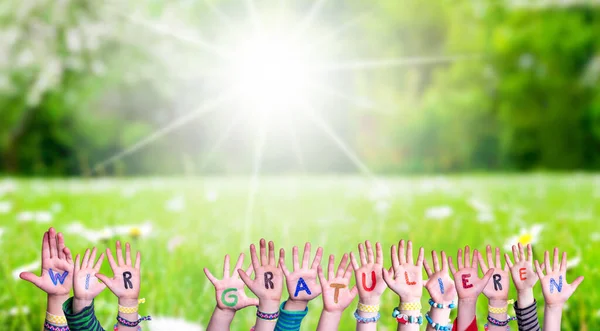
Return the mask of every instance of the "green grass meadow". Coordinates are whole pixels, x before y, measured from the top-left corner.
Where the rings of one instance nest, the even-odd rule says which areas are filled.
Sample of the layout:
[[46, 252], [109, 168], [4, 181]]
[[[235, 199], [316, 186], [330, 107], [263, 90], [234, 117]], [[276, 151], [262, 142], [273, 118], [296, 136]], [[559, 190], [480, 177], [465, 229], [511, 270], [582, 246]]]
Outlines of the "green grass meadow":
[[[206, 267], [220, 277], [224, 254], [238, 255], [262, 237], [275, 241], [276, 248], [283, 247], [289, 252], [294, 245], [302, 246], [306, 241], [324, 247], [325, 255], [336, 254], [336, 263], [344, 252], [357, 251], [357, 244], [367, 239], [383, 243], [386, 267], [390, 265], [389, 247], [403, 238], [425, 247], [428, 260], [432, 249], [445, 250], [455, 256], [458, 248], [467, 244], [482, 250], [488, 244], [505, 248], [510, 238], [521, 234], [522, 229], [541, 228], [534, 247], [536, 258], [542, 258], [543, 251], [558, 246], [578, 263], [568, 270], [566, 281], [570, 282], [580, 274], [587, 278], [568, 302], [563, 319], [563, 330], [600, 330], [600, 186], [600, 176], [587, 174], [532, 174], [528, 175], [467, 175], [444, 177], [385, 177], [376, 182], [364, 177], [268, 177], [260, 179], [251, 210], [248, 214], [249, 179], [245, 177], [162, 179], [164, 178], [90, 180], [0, 179], [0, 330], [40, 330], [44, 319], [45, 295], [38, 289], [13, 275], [18, 268], [39, 261], [41, 236], [51, 225], [64, 233], [67, 244], [75, 255], [94, 245], [100, 248], [113, 247], [116, 239], [131, 241], [133, 248], [142, 251], [142, 295], [146, 300], [139, 313], [156, 317], [173, 317], [205, 326], [215, 305], [213, 289], [201, 270]], [[106, 289], [96, 300], [96, 311], [105, 328], [113, 327], [118, 300]], [[388, 289], [382, 300], [382, 316], [378, 330], [395, 330], [396, 323], [390, 314], [398, 301]], [[322, 303], [319, 297], [311, 303], [301, 330], [315, 330]], [[249, 330], [256, 310], [250, 308], [236, 314], [231, 330]], [[344, 314], [340, 330], [352, 330], [356, 326], [352, 314], [357, 304], [352, 304]], [[114, 236], [102, 233], [104, 227], [132, 226], [133, 230]], [[478, 314], [481, 326], [487, 311], [487, 300], [482, 296], [479, 301]], [[535, 292], [542, 314], [543, 300], [538, 282]], [[90, 242], [90, 234], [99, 233], [97, 243]], [[112, 275], [106, 260], [101, 271]], [[429, 296], [425, 291], [423, 298], [424, 307]], [[516, 298], [512, 287], [511, 297]]]

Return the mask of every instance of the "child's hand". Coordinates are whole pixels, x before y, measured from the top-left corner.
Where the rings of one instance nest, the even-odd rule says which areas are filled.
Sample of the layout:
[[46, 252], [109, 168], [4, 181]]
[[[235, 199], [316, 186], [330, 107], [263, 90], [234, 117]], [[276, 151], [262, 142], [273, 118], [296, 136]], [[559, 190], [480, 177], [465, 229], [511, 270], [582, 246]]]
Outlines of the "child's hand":
[[141, 281], [140, 273], [141, 255], [138, 250], [135, 263], [135, 267], [132, 262], [130, 244], [126, 242], [126, 256], [124, 261], [120, 241], [116, 241], [116, 247], [117, 263], [114, 259], [111, 251], [108, 247], [105, 252], [114, 275], [112, 279], [102, 274], [97, 273], [96, 276], [121, 300], [125, 300], [130, 301], [133, 305], [137, 304], [137, 300], [139, 297]]
[[508, 300], [509, 288], [510, 283], [509, 278], [508, 265], [506, 264], [503, 271], [502, 266], [500, 248], [496, 246], [495, 253], [495, 264], [492, 254], [492, 249], [490, 245], [487, 245], [486, 249], [487, 257], [487, 266], [480, 252], [477, 251], [478, 261], [483, 273], [486, 274], [491, 269], [493, 269], [492, 279], [486, 285], [483, 290], [484, 295], [491, 301], [494, 300], [500, 300], [504, 301]]
[[314, 259], [309, 269], [309, 261], [311, 254], [311, 245], [307, 242], [305, 245], [304, 249], [302, 265], [299, 264], [298, 247], [294, 246], [292, 250], [293, 260], [293, 272], [290, 273], [285, 264], [285, 253], [283, 249], [280, 250], [280, 256], [279, 265], [286, 278], [287, 289], [289, 294], [289, 301], [294, 301], [307, 302], [317, 297], [321, 292], [321, 288], [317, 282], [317, 270], [322, 258], [323, 250], [320, 246], [317, 251]]
[[267, 257], [265, 239], [260, 239], [260, 262], [257, 256], [256, 249], [253, 243], [250, 248], [251, 259], [255, 274], [255, 280], [251, 279], [249, 274], [245, 273], [241, 268], [237, 270], [242, 280], [248, 287], [259, 299], [259, 310], [265, 312], [273, 312], [278, 311], [282, 293], [283, 281], [283, 275], [281, 269], [276, 265], [274, 249], [274, 245], [272, 241], [269, 242], [268, 260]]
[[342, 312], [347, 308], [357, 295], [358, 291], [356, 285], [351, 289], [349, 289], [351, 274], [349, 271], [348, 254], [344, 254], [338, 267], [336, 275], [334, 272], [334, 255], [329, 255], [328, 270], [328, 276], [325, 278], [322, 267], [318, 264], [318, 275], [321, 286], [323, 302], [323, 310], [329, 312]]
[[463, 250], [459, 248], [457, 257], [458, 265], [458, 271], [455, 267], [451, 257], [448, 257], [448, 261], [452, 272], [459, 299], [467, 301], [476, 300], [479, 295], [488, 283], [494, 272], [494, 269], [489, 269], [481, 280], [478, 276], [477, 266], [479, 257], [477, 250], [474, 251], [474, 257], [471, 264], [470, 251], [470, 247], [466, 245], [463, 259]]
[[[244, 290], [244, 283], [236, 272], [232, 275], [230, 273], [230, 259], [229, 254], [225, 256], [223, 271], [223, 279], [220, 280], [214, 277], [208, 269], [204, 267], [204, 272], [209, 280], [215, 288], [217, 304], [217, 307], [221, 309], [237, 311], [250, 306], [256, 306], [259, 304], [258, 299], [248, 297]], [[241, 253], [233, 270], [237, 270], [242, 268], [244, 261], [244, 254]], [[253, 266], [250, 265], [245, 273], [251, 275], [253, 272]]]
[[515, 263], [513, 264], [508, 254], [505, 254], [505, 259], [507, 264], [510, 269], [513, 281], [518, 292], [532, 289], [537, 282], [539, 278], [533, 268], [532, 261], [533, 254], [531, 245], [529, 243], [527, 246], [528, 251], [526, 256], [523, 247], [519, 242], [517, 251], [517, 246], [513, 245], [512, 250]]
[[412, 241], [408, 241], [407, 249], [405, 255], [405, 241], [401, 240], [399, 244], [399, 249], [397, 250], [395, 245], [392, 245], [391, 250], [392, 267], [388, 270], [382, 267], [383, 278], [389, 287], [400, 296], [402, 302], [416, 302], [421, 300], [423, 289], [422, 271], [424, 258], [424, 249], [420, 247], [417, 263], [413, 264], [413, 260]]
[[98, 281], [96, 274], [100, 271], [104, 257], [104, 253], [101, 254], [97, 262], [94, 264], [96, 257], [97, 250], [94, 246], [90, 257], [90, 250], [87, 248], [82, 261], [79, 254], [76, 257], [74, 272], [74, 283], [73, 287], [74, 291], [74, 300], [80, 300], [91, 301], [101, 292], [106, 288], [105, 284]]
[[440, 269], [439, 263], [436, 251], [432, 251], [432, 259], [434, 267], [432, 271], [426, 260], [423, 261], [424, 267], [429, 278], [425, 285], [426, 288], [434, 302], [447, 305], [453, 302], [456, 298], [457, 294], [455, 285], [449, 274], [446, 255], [444, 251], [441, 252], [442, 268]]
[[375, 259], [370, 241], [365, 242], [367, 253], [367, 257], [365, 254], [365, 250], [362, 242], [358, 245], [361, 262], [360, 267], [353, 253], [350, 253], [351, 262], [354, 270], [360, 302], [366, 305], [379, 305], [381, 296], [387, 286], [383, 280], [382, 274], [383, 264], [383, 255], [380, 243], [376, 243], [376, 255]]
[[30, 272], [22, 272], [19, 277], [35, 285], [50, 296], [68, 296], [73, 285], [73, 269], [74, 267], [71, 253], [65, 245], [62, 233], [57, 234], [55, 228], [50, 228], [44, 235], [42, 243], [42, 252], [41, 275], [39, 277]]
[[584, 279], [583, 275], [578, 277], [570, 284], [568, 284], [566, 279], [567, 261], [567, 253], [563, 251], [562, 260], [559, 267], [558, 259], [559, 253], [558, 248], [554, 248], [554, 262], [552, 267], [550, 264], [549, 252], [546, 250], [544, 257], [545, 268], [548, 273], [545, 277], [538, 261], [535, 261], [536, 271], [538, 276], [541, 280], [542, 289], [546, 305], [548, 306], [561, 305], [565, 303], [574, 292]]

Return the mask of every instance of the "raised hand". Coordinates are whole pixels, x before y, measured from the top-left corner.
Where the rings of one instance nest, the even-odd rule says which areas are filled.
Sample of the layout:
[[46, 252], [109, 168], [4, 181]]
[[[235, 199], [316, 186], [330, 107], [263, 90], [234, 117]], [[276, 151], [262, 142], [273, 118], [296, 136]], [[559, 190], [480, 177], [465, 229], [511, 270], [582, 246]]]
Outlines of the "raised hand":
[[22, 272], [19, 277], [35, 285], [50, 296], [61, 296], [68, 297], [73, 285], [73, 262], [71, 253], [65, 245], [62, 233], [57, 234], [55, 228], [51, 228], [43, 235], [42, 246], [41, 276], [37, 276], [30, 272]]
[[391, 248], [391, 254], [392, 266], [389, 271], [382, 267], [383, 278], [390, 289], [400, 296], [401, 302], [419, 302], [422, 296], [423, 288], [422, 272], [424, 257], [424, 249], [420, 247], [416, 265], [413, 261], [413, 254], [412, 243], [409, 239], [405, 254], [405, 241], [401, 240], [397, 249], [393, 244]]
[[505, 254], [505, 259], [511, 273], [513, 282], [517, 290], [518, 295], [517, 300], [519, 307], [524, 308], [534, 303], [533, 288], [539, 278], [536, 272], [534, 271], [532, 258], [533, 256], [532, 247], [529, 243], [527, 246], [527, 256], [525, 253], [522, 245], [519, 242], [518, 247], [514, 245], [512, 247], [513, 256], [515, 263], [513, 264], [508, 254]]
[[336, 271], [334, 274], [334, 255], [329, 255], [328, 268], [328, 274], [326, 279], [324, 275], [323, 269], [319, 264], [318, 269], [318, 276], [321, 287], [324, 311], [334, 313], [341, 313], [347, 308], [357, 295], [358, 291], [356, 286], [349, 288], [350, 279], [351, 277], [350, 266], [348, 263], [348, 254], [344, 254]]
[[474, 253], [473, 261], [471, 263], [470, 251], [470, 247], [466, 245], [463, 256], [463, 250], [459, 248], [457, 256], [458, 270], [454, 265], [451, 257], [448, 257], [448, 261], [454, 278], [455, 285], [457, 289], [459, 300], [476, 300], [479, 295], [488, 283], [495, 269], [491, 268], [485, 274], [483, 278], [479, 278], [477, 267], [479, 256], [477, 249]]
[[293, 270], [291, 273], [285, 264], [285, 253], [283, 249], [280, 250], [280, 256], [279, 265], [286, 279], [287, 288], [289, 295], [288, 304], [292, 302], [298, 302], [299, 305], [304, 305], [321, 294], [321, 288], [317, 282], [317, 270], [322, 258], [323, 250], [321, 247], [318, 248], [314, 259], [309, 268], [309, 262], [311, 254], [311, 245], [307, 242], [305, 245], [303, 254], [302, 265], [299, 264], [298, 247], [294, 246], [292, 250], [293, 264]]
[[[493, 269], [492, 280], [487, 283], [483, 290], [484, 295], [492, 302], [493, 300], [508, 301], [509, 287], [510, 282], [509, 279], [508, 263], [502, 270], [502, 266], [500, 248], [496, 246], [495, 253], [495, 263], [493, 258], [491, 245], [487, 245], [486, 249], [487, 265], [479, 251], [478, 253], [478, 261], [482, 271], [485, 275], [491, 269]], [[507, 303], [503, 302], [504, 306]]]
[[[361, 242], [358, 246], [361, 265], [359, 265], [353, 253], [350, 253], [351, 262], [354, 270], [360, 302], [366, 305], [379, 305], [381, 296], [387, 286], [383, 280], [382, 272], [383, 266], [383, 255], [380, 243], [376, 243], [376, 248], [377, 254], [374, 256], [370, 241], [366, 241], [364, 247]], [[365, 255], [365, 246], [367, 251]]]
[[95, 274], [120, 300], [125, 300], [129, 301], [134, 305], [136, 304], [139, 297], [141, 281], [140, 273], [141, 255], [139, 251], [137, 252], [135, 266], [132, 261], [130, 244], [126, 242], [126, 252], [125, 261], [123, 258], [122, 249], [120, 241], [116, 241], [116, 251], [117, 259], [116, 263], [110, 249], [106, 248], [106, 254], [113, 273], [113, 278], [110, 278], [105, 275], [99, 273]]
[[276, 264], [274, 249], [274, 244], [271, 240], [268, 244], [268, 258], [267, 256], [265, 239], [260, 239], [260, 261], [257, 255], [254, 243], [250, 247], [251, 259], [255, 274], [255, 279], [251, 279], [249, 274], [240, 269], [237, 270], [242, 280], [248, 287], [259, 299], [259, 311], [267, 313], [273, 313], [279, 311], [279, 304], [281, 297], [283, 285], [283, 275], [281, 270]]
[[[223, 279], [218, 279], [206, 268], [204, 268], [204, 272], [209, 280], [215, 288], [216, 299], [218, 308], [226, 310], [238, 311], [239, 310], [249, 306], [256, 306], [259, 304], [258, 299], [248, 297], [244, 290], [244, 283], [240, 278], [237, 272], [230, 274], [230, 259], [229, 255], [226, 255], [224, 260], [223, 275]], [[239, 257], [233, 270], [237, 270], [242, 268], [244, 261], [244, 254], [242, 253]], [[245, 272], [245, 273], [249, 275], [253, 274], [253, 267], [251, 264]]]
[[106, 288], [105, 284], [98, 281], [96, 274], [100, 271], [104, 258], [104, 253], [101, 254], [97, 262], [94, 264], [96, 258], [97, 250], [94, 246], [90, 256], [90, 250], [87, 249], [82, 260], [79, 254], [76, 257], [74, 272], [74, 281], [73, 286], [75, 299], [86, 300], [92, 300], [101, 292]]
[[546, 306], [562, 306], [567, 301], [584, 279], [583, 275], [578, 277], [570, 284], [568, 284], [566, 279], [567, 261], [567, 253], [563, 251], [562, 260], [559, 267], [559, 252], [558, 248], [554, 248], [554, 254], [553, 265], [550, 264], [549, 252], [547, 250], [544, 255], [544, 262], [547, 275], [544, 276], [543, 271], [538, 261], [535, 261], [536, 273], [541, 280], [542, 290], [544, 297]]
[[453, 280], [450, 278], [449, 273], [447, 259], [446, 255], [444, 251], [441, 252], [442, 265], [441, 269], [436, 251], [432, 251], [432, 258], [434, 269], [431, 269], [426, 260], [423, 261], [424, 267], [428, 277], [425, 287], [429, 293], [432, 300], [437, 303], [441, 303], [447, 306], [449, 304], [456, 300], [457, 294], [456, 288]]

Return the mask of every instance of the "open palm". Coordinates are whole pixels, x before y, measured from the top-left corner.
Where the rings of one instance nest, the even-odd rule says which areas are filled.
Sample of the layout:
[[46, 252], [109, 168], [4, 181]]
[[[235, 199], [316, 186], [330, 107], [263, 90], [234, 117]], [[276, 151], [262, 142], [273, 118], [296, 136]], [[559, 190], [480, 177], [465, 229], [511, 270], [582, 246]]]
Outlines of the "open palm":
[[[257, 306], [259, 303], [258, 299], [254, 298], [249, 298], [246, 294], [244, 290], [245, 285], [235, 270], [242, 268], [244, 260], [244, 254], [242, 253], [239, 257], [235, 266], [233, 275], [230, 272], [230, 259], [229, 254], [225, 256], [223, 272], [223, 279], [218, 279], [206, 268], [204, 268], [204, 272], [209, 280], [215, 288], [215, 293], [217, 302], [217, 306], [221, 309], [226, 309], [236, 311], [249, 306]], [[253, 274], [253, 267], [251, 264], [245, 272], [245, 273], [249, 275]]]
[[476, 299], [488, 283], [494, 272], [494, 269], [489, 269], [483, 278], [479, 278], [477, 268], [479, 257], [478, 251], [474, 250], [474, 256], [473, 261], [471, 261], [470, 254], [470, 247], [466, 245], [463, 256], [463, 250], [459, 248], [457, 256], [458, 270], [454, 265], [451, 257], [448, 257], [448, 262], [453, 275], [459, 299]]
[[548, 251], [545, 252], [544, 261], [547, 274], [545, 277], [538, 261], [535, 261], [536, 271], [541, 281], [542, 289], [546, 305], [550, 305], [563, 304], [567, 301], [584, 279], [583, 275], [578, 277], [570, 284], [568, 284], [566, 279], [567, 259], [567, 253], [563, 251], [562, 260], [559, 267], [558, 259], [559, 253], [558, 248], [554, 248], [554, 262], [552, 266], [551, 265]]
[[505, 254], [505, 259], [511, 273], [513, 281], [517, 290], [521, 291], [533, 288], [537, 282], [539, 278], [535, 270], [534, 272], [532, 258], [533, 258], [532, 247], [529, 243], [527, 246], [528, 253], [526, 256], [522, 245], [523, 244], [519, 243], [517, 252], [517, 246], [513, 245], [512, 247], [513, 257], [515, 262], [513, 264], [508, 254]]
[[[290, 300], [301, 301], [309, 301], [321, 294], [321, 288], [317, 282], [317, 270], [322, 257], [323, 250], [320, 246], [311, 265], [309, 267], [309, 261], [311, 254], [311, 245], [307, 242], [305, 245], [303, 257], [301, 266], [299, 262], [298, 247], [294, 246], [292, 250], [293, 260], [293, 271], [291, 272], [288, 270], [285, 264], [285, 252], [281, 248], [279, 265], [286, 278], [286, 283]], [[299, 284], [301, 278], [303, 283], [304, 284]]]
[[[350, 253], [351, 264], [354, 269], [359, 298], [361, 303], [368, 305], [378, 305], [380, 301], [380, 297], [387, 287], [387, 286], [383, 279], [382, 268], [383, 270], [383, 255], [380, 243], [376, 243], [376, 256], [374, 255], [371, 243], [367, 240], [364, 246], [361, 242], [358, 246], [361, 264], [359, 265], [353, 253]], [[365, 253], [365, 245], [366, 247], [366, 256]]]
[[123, 257], [122, 250], [120, 241], [116, 241], [116, 247], [117, 263], [114, 259], [111, 251], [108, 247], [106, 250], [106, 255], [114, 275], [112, 279], [102, 274], [95, 274], [119, 299], [138, 299], [139, 297], [141, 281], [140, 273], [141, 255], [139, 251], [137, 253], [135, 265], [132, 263], [130, 243], [126, 243], [126, 257], [124, 261]]
[[283, 283], [283, 275], [281, 269], [277, 266], [275, 261], [274, 244], [271, 240], [268, 244], [268, 259], [266, 251], [266, 240], [260, 239], [260, 262], [256, 252], [256, 248], [253, 243], [250, 247], [251, 259], [255, 275], [255, 279], [251, 279], [249, 274], [238, 268], [238, 273], [245, 284], [260, 300], [267, 301], [271, 300], [279, 302], [282, 293]]
[[334, 275], [334, 256], [330, 254], [328, 266], [328, 276], [325, 278], [322, 267], [318, 265], [318, 275], [321, 286], [324, 310], [330, 312], [343, 312], [355, 298], [358, 292], [356, 285], [350, 290], [349, 285], [351, 276], [350, 267], [348, 263], [348, 254], [345, 254], [341, 260], [336, 273]]
[[42, 253], [41, 276], [37, 276], [30, 272], [24, 272], [20, 274], [20, 278], [29, 282], [35, 285], [43, 291], [50, 295], [69, 295], [73, 284], [73, 270], [74, 266], [71, 253], [65, 245], [62, 233], [57, 234], [55, 228], [50, 228], [44, 235], [42, 243]]
[[80, 260], [80, 256], [78, 254], [76, 257], [74, 272], [74, 283], [73, 287], [74, 291], [74, 297], [81, 300], [92, 300], [101, 292], [106, 288], [105, 284], [98, 281], [96, 275], [100, 270], [104, 257], [104, 253], [101, 254], [97, 262], [93, 265], [96, 258], [96, 248], [94, 247], [90, 256], [90, 250], [87, 249], [82, 260]]
[[491, 300], [508, 300], [510, 282], [509, 275], [508, 264], [505, 264], [504, 270], [502, 266], [500, 248], [496, 246], [495, 253], [495, 262], [494, 260], [491, 246], [487, 245], [486, 249], [487, 265], [480, 252], [478, 255], [478, 260], [483, 273], [486, 274], [490, 269], [494, 269], [492, 280], [488, 282], [483, 291], [484, 295]]
[[390, 270], [382, 269], [384, 279], [390, 289], [399, 295], [403, 302], [413, 302], [418, 301], [422, 297], [423, 287], [422, 273], [424, 256], [424, 249], [420, 248], [416, 265], [413, 261], [412, 241], [408, 241], [407, 249], [405, 254], [405, 241], [401, 239], [397, 250], [395, 245], [392, 245], [391, 250], [392, 267]]
[[450, 278], [449, 273], [446, 255], [444, 251], [441, 252], [442, 266], [440, 266], [436, 251], [432, 251], [432, 258], [434, 269], [432, 270], [426, 260], [423, 261], [424, 267], [428, 277], [425, 287], [429, 293], [432, 300], [437, 303], [441, 303], [447, 305], [455, 301], [457, 296], [456, 288], [453, 280]]

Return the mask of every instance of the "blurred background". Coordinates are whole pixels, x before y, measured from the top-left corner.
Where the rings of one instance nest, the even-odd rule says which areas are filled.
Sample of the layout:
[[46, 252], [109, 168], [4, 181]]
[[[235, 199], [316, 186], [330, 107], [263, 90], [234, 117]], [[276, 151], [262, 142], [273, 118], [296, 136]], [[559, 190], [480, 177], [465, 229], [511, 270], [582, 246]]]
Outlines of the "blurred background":
[[[271, 236], [287, 249], [309, 240], [326, 248], [326, 253], [343, 254], [368, 237], [390, 246], [401, 238], [417, 240], [428, 249], [456, 250], [461, 245], [495, 244], [508, 251], [515, 242], [539, 244], [537, 255], [557, 244], [575, 258], [567, 278], [585, 274], [584, 288], [571, 299], [562, 324], [565, 330], [595, 330], [600, 324], [599, 295], [593, 284], [599, 280], [598, 257], [600, 194], [600, 74], [600, 1], [586, 0], [426, 0], [176, 0], [75, 1], [71, 0], [3, 0], [0, 5], [0, 250], [4, 280], [0, 285], [0, 325], [3, 330], [37, 330], [42, 326], [45, 300], [40, 292], [14, 277], [16, 271], [40, 268], [38, 243], [50, 224], [63, 232], [76, 252], [92, 245], [113, 246], [115, 239], [132, 240], [146, 255], [148, 310], [166, 319], [165, 324], [182, 323], [178, 330], [202, 330], [214, 305], [211, 289], [200, 268], [219, 269], [224, 253], [235, 254], [262, 236]], [[97, 310], [108, 326], [114, 318], [111, 294], [103, 293]], [[249, 328], [253, 314], [248, 312], [234, 321], [235, 328]], [[318, 313], [306, 320], [303, 330], [314, 330]], [[342, 225], [357, 232], [333, 236]], [[341, 329], [354, 327], [349, 313]], [[381, 330], [396, 328], [385, 320]], [[388, 292], [390, 312], [395, 299]], [[481, 302], [481, 322], [487, 307]], [[151, 330], [161, 330], [159, 319]], [[172, 281], [189, 287], [173, 287]]]

